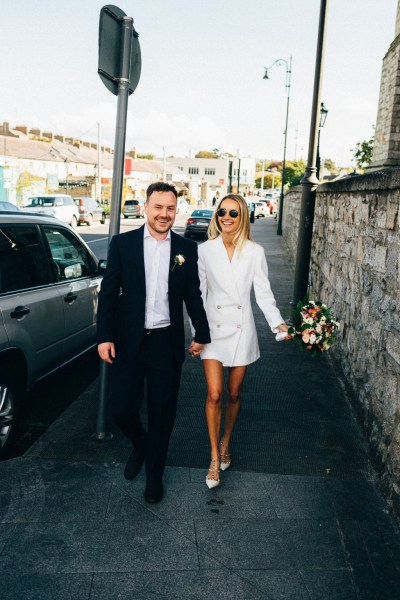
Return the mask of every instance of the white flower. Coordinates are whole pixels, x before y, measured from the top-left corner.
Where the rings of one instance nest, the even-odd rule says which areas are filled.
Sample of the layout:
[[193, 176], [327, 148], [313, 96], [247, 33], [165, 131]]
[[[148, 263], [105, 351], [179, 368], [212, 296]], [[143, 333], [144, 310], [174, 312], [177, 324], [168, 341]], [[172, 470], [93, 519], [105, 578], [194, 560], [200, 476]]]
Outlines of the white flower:
[[174, 260], [174, 264], [172, 268], [172, 272], [173, 271], [176, 265], [181, 266], [184, 264], [186, 259], [185, 259], [184, 255], [179, 254], [175, 256]]

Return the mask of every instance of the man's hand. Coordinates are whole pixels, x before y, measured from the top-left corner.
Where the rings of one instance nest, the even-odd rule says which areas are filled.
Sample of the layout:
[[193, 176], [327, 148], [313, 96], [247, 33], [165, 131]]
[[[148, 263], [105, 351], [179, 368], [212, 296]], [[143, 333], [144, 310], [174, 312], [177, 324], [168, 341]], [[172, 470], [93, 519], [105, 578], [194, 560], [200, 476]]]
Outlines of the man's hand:
[[106, 342], [98, 345], [98, 352], [101, 359], [111, 364], [116, 355], [115, 352], [115, 348], [114, 343], [110, 342]]
[[193, 357], [199, 356], [203, 348], [203, 344], [196, 343], [193, 339], [188, 350], [190, 355]]

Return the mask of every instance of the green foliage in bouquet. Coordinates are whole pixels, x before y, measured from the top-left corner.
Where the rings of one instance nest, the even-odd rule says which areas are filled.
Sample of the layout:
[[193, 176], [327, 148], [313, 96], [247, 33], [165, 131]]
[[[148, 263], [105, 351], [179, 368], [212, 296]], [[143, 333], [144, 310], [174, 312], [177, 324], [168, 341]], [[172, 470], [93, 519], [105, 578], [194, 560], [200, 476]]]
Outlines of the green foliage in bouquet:
[[299, 301], [293, 314], [292, 319], [293, 325], [289, 327], [288, 333], [297, 341], [301, 350], [307, 349], [315, 357], [328, 350], [334, 342], [336, 334], [339, 328], [339, 323], [335, 321], [329, 308], [319, 300], [315, 301], [311, 300], [306, 296], [303, 301]]

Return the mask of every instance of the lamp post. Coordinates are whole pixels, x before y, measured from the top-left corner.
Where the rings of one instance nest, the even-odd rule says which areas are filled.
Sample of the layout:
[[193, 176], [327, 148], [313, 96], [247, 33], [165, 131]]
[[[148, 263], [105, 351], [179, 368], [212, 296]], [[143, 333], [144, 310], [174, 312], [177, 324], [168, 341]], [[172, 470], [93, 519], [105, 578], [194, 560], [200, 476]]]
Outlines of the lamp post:
[[319, 180], [321, 162], [320, 157], [320, 134], [321, 128], [323, 128], [325, 124], [328, 112], [328, 110], [325, 106], [323, 102], [321, 102], [320, 109], [320, 117], [318, 131], [317, 151], [316, 164], [316, 169], [317, 167], [316, 174], [316, 175]]
[[284, 59], [278, 59], [267, 68], [265, 68], [265, 73], [263, 79], [269, 79], [268, 72], [274, 65], [281, 66], [283, 63], [286, 67], [286, 80], [285, 87], [287, 91], [287, 98], [286, 115], [284, 135], [284, 146], [282, 170], [281, 192], [280, 194], [279, 211], [278, 218], [277, 235], [282, 235], [282, 217], [283, 213], [284, 191], [284, 187], [286, 164], [286, 149], [287, 143], [288, 121], [289, 112], [290, 94], [292, 57], [290, 57], [289, 63]]
[[313, 96], [307, 165], [304, 176], [301, 181], [302, 191], [299, 230], [297, 248], [293, 297], [291, 302], [292, 310], [296, 308], [297, 302], [303, 299], [307, 292], [308, 287], [311, 251], [316, 192], [319, 182], [316, 176], [316, 155], [318, 131], [318, 112], [320, 105], [321, 84], [325, 49], [328, 0], [321, 0], [316, 57]]

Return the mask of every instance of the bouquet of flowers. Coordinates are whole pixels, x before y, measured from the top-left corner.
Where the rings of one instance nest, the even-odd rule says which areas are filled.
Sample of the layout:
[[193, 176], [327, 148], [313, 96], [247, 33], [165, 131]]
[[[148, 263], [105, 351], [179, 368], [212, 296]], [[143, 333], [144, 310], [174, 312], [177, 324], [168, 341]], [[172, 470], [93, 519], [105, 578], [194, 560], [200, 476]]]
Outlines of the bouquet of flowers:
[[288, 334], [292, 336], [299, 344], [301, 350], [306, 349], [310, 351], [312, 356], [316, 356], [323, 352], [327, 351], [334, 342], [336, 333], [339, 328], [339, 323], [334, 320], [328, 307], [319, 300], [315, 301], [311, 300], [306, 296], [303, 301], [299, 301], [293, 315], [293, 325], [289, 327]]

